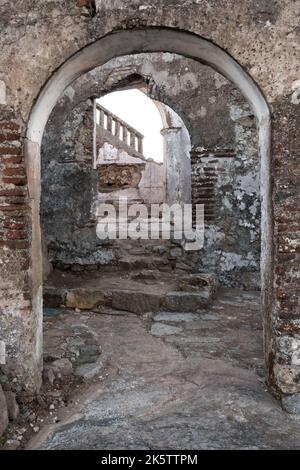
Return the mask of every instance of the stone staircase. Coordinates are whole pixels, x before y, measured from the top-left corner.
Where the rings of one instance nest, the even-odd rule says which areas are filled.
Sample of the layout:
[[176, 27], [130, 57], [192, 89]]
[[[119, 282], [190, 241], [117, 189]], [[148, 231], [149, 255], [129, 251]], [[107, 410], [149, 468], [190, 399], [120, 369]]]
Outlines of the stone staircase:
[[181, 240], [166, 240], [161, 238], [156, 240], [135, 240], [131, 239], [106, 241], [105, 249], [110, 252], [110, 257], [107, 263], [94, 266], [71, 265], [59, 270], [57, 266], [47, 280], [44, 290], [44, 308], [55, 308], [63, 306], [70, 309], [90, 310], [102, 313], [122, 314], [129, 312], [136, 314], [154, 313], [163, 311], [176, 312], [194, 312], [207, 307], [211, 302], [214, 294], [216, 281], [212, 274], [197, 272], [197, 267], [201, 252], [197, 251], [186, 251]]
[[105, 266], [104, 270], [132, 271], [145, 269], [167, 272], [174, 272], [180, 273], [188, 272], [193, 273], [197, 271], [197, 264], [201, 254], [198, 252], [186, 252], [179, 241], [165, 240], [159, 240], [115, 240], [111, 247], [114, 252], [114, 260], [110, 266]]
[[206, 308], [212, 301], [216, 285], [214, 276], [207, 273], [196, 273], [196, 266], [197, 255], [193, 252], [189, 253], [184, 251], [180, 245], [176, 245], [168, 240], [115, 240], [113, 246], [115, 254], [114, 260], [97, 271], [81, 272], [54, 270], [49, 277], [44, 289], [44, 308], [54, 308], [64, 306], [70, 309], [89, 310], [101, 313], [122, 314], [129, 312], [137, 314], [153, 313], [162, 311], [179, 312], [194, 312]]

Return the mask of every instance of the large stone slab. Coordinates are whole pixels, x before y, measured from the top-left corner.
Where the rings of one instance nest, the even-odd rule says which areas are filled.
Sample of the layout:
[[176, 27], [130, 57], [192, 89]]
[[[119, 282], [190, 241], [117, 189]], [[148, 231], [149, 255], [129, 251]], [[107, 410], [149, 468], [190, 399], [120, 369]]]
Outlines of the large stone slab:
[[171, 335], [178, 334], [182, 332], [182, 328], [174, 326], [163, 324], [165, 323], [155, 322], [152, 326], [150, 332], [152, 335], [157, 336], [166, 336]]
[[66, 297], [66, 307], [71, 308], [76, 308], [86, 310], [90, 310], [97, 307], [97, 306], [105, 304], [107, 298], [102, 291], [82, 289], [75, 289], [77, 290], [68, 291]]
[[161, 303], [161, 297], [159, 294], [142, 292], [126, 291], [117, 291], [112, 293], [112, 307], [119, 310], [124, 310], [138, 314], [142, 314], [148, 312], [155, 312], [159, 310]]
[[199, 319], [199, 315], [198, 314], [183, 312], [184, 313], [176, 312], [160, 312], [154, 317], [154, 321], [159, 322], [185, 322], [190, 321], [197, 320]]
[[162, 302], [164, 309], [171, 311], [182, 312], [193, 312], [199, 309], [207, 307], [211, 301], [211, 295], [210, 291], [206, 289], [203, 289], [199, 292], [184, 292], [178, 291], [168, 292], [165, 296]]

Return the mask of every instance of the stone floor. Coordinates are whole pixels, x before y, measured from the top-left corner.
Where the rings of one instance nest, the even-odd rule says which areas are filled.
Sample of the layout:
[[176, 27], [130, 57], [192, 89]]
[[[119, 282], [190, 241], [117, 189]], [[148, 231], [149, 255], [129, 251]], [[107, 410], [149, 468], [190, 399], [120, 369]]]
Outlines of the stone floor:
[[[60, 349], [68, 352], [71, 363], [83, 344], [89, 344], [102, 353], [88, 362], [89, 366], [85, 371], [87, 380], [91, 380], [90, 385], [67, 407], [60, 410], [56, 424], [44, 427], [29, 443], [28, 448], [41, 449], [208, 449], [300, 449], [300, 424], [282, 410], [280, 406], [267, 391], [264, 382], [264, 376], [259, 293], [227, 289], [220, 292], [212, 307], [197, 313], [161, 312], [152, 315], [138, 315], [110, 310], [99, 313], [64, 309], [50, 312], [45, 321], [45, 354], [50, 356]], [[80, 350], [91, 355], [91, 350]], [[70, 347], [70, 336], [74, 340]]]

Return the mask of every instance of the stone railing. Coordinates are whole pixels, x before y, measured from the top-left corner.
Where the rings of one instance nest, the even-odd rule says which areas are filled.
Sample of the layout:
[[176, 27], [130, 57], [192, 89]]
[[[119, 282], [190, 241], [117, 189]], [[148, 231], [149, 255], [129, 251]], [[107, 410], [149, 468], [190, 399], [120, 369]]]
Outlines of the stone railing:
[[109, 135], [111, 142], [117, 144], [125, 150], [130, 151], [139, 155], [143, 157], [143, 142], [144, 136], [139, 132], [124, 121], [102, 106], [97, 103], [96, 106], [96, 123], [105, 133]]

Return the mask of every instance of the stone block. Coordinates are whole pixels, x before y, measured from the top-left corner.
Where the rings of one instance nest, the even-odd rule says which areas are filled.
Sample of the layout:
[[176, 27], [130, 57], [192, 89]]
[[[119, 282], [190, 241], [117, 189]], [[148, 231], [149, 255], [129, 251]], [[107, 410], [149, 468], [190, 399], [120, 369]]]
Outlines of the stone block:
[[99, 305], [104, 304], [106, 299], [103, 292], [94, 290], [79, 289], [71, 291], [68, 291], [66, 297], [66, 307], [76, 309], [76, 308], [84, 310], [89, 310], [95, 308]]
[[151, 328], [150, 333], [155, 336], [165, 336], [177, 334], [181, 332], [182, 332], [182, 328], [174, 326], [163, 324], [165, 323], [161, 323], [157, 322], [156, 324], [155, 322]]
[[102, 362], [98, 362], [98, 363], [89, 364], [85, 364], [81, 365], [75, 369], [75, 375], [81, 377], [85, 380], [90, 380], [96, 376], [97, 374], [101, 374], [103, 370], [103, 366]]
[[215, 290], [216, 284], [215, 276], [212, 274], [200, 273], [195, 274], [188, 274], [181, 277], [178, 283], [178, 286], [181, 291], [198, 292], [203, 288], [207, 288], [212, 294]]
[[98, 359], [101, 352], [99, 345], [95, 344], [85, 344], [84, 346], [80, 346], [79, 351], [79, 356], [76, 361], [76, 365], [83, 364], [88, 364], [95, 363]]
[[112, 292], [112, 307], [119, 310], [124, 310], [138, 314], [142, 314], [148, 312], [154, 312], [159, 310], [161, 301], [161, 297], [159, 294], [142, 292], [124, 291]]
[[286, 396], [282, 397], [281, 403], [283, 408], [287, 413], [295, 415], [300, 415], [300, 394], [293, 394], [295, 395]]
[[61, 358], [63, 359], [59, 359], [53, 362], [51, 365], [52, 368], [63, 376], [67, 376], [72, 375], [73, 371], [73, 367], [71, 361], [66, 358]]
[[297, 394], [299, 390], [299, 366], [275, 364], [274, 369], [274, 377], [276, 386], [285, 394], [288, 395]]
[[207, 307], [211, 301], [211, 294], [208, 289], [204, 289], [199, 292], [180, 292], [178, 291], [168, 292], [165, 296], [162, 302], [164, 309], [171, 311], [184, 312], [193, 312], [203, 308]]

